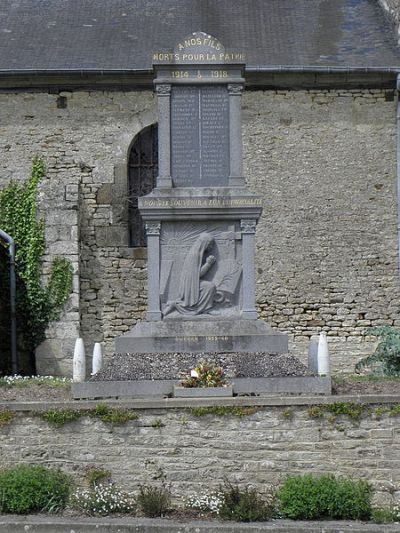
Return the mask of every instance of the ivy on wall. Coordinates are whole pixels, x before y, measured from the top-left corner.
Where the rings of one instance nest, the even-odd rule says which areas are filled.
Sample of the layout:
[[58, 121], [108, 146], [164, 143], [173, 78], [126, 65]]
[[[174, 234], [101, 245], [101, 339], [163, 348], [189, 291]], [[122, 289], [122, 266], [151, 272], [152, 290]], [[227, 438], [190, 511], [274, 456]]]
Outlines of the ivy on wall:
[[[38, 186], [45, 174], [45, 166], [43, 160], [38, 157], [33, 158], [31, 177], [24, 183], [11, 182], [8, 186], [0, 190], [0, 227], [14, 238], [16, 246], [17, 306], [18, 339], [19, 349], [30, 353], [32, 358], [35, 348], [45, 339], [45, 331], [51, 320], [57, 319], [72, 289], [72, 265], [66, 258], [56, 257], [51, 265], [48, 284], [44, 286], [42, 282], [42, 259], [45, 249], [45, 242], [44, 221], [38, 218], [37, 207]], [[3, 289], [8, 283], [4, 283], [5, 271], [3, 266], [1, 271]], [[3, 300], [8, 297], [8, 293], [2, 289], [0, 297]], [[0, 371], [7, 370], [0, 367]]]

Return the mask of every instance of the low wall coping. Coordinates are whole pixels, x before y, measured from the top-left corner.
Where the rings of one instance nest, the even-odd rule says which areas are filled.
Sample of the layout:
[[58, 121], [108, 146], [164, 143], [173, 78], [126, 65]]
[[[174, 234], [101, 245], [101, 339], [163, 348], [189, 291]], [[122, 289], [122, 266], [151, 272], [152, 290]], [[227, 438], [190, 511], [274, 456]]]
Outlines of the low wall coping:
[[378, 524], [355, 521], [308, 521], [272, 520], [268, 522], [252, 523], [222, 522], [214, 520], [206, 521], [199, 521], [164, 519], [151, 519], [130, 517], [118, 518], [69, 518], [41, 516], [22, 516], [9, 515], [0, 517], [0, 531], [20, 533], [28, 531], [32, 533], [65, 533], [65, 531], [78, 531], [82, 533], [158, 533], [162, 532], [171, 533], [211, 533], [219, 532], [232, 533], [292, 532], [323, 533], [343, 533], [348, 532], [359, 533], [383, 531], [392, 532], [399, 531], [399, 524]]
[[248, 407], [253, 406], [278, 407], [319, 405], [332, 404], [338, 402], [349, 402], [361, 404], [400, 404], [400, 394], [392, 395], [373, 394], [371, 395], [303, 396], [270, 396], [256, 397], [246, 396], [227, 398], [192, 398], [138, 399], [126, 399], [122, 400], [114, 399], [90, 400], [46, 401], [6, 401], [0, 402], [0, 410], [24, 411], [47, 410], [53, 408], [59, 408], [86, 409], [94, 407], [100, 403], [111, 406], [137, 410], [187, 408], [217, 406], [235, 406]]

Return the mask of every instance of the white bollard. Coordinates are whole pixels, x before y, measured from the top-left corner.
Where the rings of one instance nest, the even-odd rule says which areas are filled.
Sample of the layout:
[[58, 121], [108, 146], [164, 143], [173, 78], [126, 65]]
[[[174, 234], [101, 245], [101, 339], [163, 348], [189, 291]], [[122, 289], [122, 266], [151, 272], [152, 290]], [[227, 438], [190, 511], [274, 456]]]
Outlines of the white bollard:
[[325, 332], [321, 332], [319, 337], [318, 348], [318, 357], [317, 355], [318, 363], [318, 375], [329, 375], [330, 371], [329, 364], [329, 353], [328, 348], [327, 337]]
[[77, 338], [75, 344], [73, 360], [73, 382], [84, 382], [86, 377], [86, 368], [85, 349], [84, 344], [82, 338]]
[[313, 335], [310, 340], [308, 351], [308, 369], [314, 374], [318, 374], [318, 353], [319, 335]]
[[102, 367], [103, 361], [103, 357], [102, 352], [101, 343], [95, 343], [94, 345], [92, 361], [92, 371], [91, 375], [94, 375], [100, 371]]

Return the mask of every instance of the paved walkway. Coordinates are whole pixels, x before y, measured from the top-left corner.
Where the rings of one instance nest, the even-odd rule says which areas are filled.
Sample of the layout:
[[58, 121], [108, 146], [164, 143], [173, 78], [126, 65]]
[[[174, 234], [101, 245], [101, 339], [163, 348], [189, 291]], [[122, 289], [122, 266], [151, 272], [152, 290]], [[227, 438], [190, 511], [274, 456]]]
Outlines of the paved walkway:
[[51, 516], [36, 515], [28, 516], [0, 515], [0, 533], [7, 533], [128, 533], [259, 533], [263, 532], [272, 533], [294, 533], [298, 532], [317, 533], [361, 533], [400, 532], [400, 523], [387, 525], [355, 522], [330, 521], [322, 522], [297, 522], [285, 520], [276, 520], [260, 523], [241, 524], [232, 522], [202, 521], [180, 521], [165, 519], [153, 519], [126, 517], [122, 518], [62, 518]]

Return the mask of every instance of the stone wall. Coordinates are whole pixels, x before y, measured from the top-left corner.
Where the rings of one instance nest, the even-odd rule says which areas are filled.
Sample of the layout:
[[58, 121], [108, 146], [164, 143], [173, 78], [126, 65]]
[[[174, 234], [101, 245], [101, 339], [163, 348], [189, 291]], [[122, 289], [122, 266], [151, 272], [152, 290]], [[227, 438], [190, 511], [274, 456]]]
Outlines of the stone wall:
[[[395, 173], [395, 104], [392, 91], [246, 91], [243, 100], [243, 129], [245, 166], [250, 188], [264, 197], [264, 211], [257, 233], [257, 300], [261, 316], [274, 326], [289, 333], [293, 352], [304, 357], [310, 335], [322, 330], [329, 331], [334, 370], [352, 370], [355, 359], [372, 351], [372, 339], [364, 336], [366, 326], [383, 324], [399, 325], [398, 313], [399, 295], [398, 287]], [[28, 175], [32, 154], [39, 153], [47, 160], [48, 176], [41, 188], [41, 211], [45, 217], [48, 242], [46, 264], [56, 253], [70, 257], [74, 265], [74, 292], [61, 320], [49, 329], [48, 340], [38, 351], [38, 368], [41, 373], [70, 373], [73, 342], [79, 331], [91, 351], [94, 342], [103, 341], [108, 355], [112, 353], [114, 337], [128, 330], [144, 315], [146, 303], [146, 252], [127, 247], [127, 157], [132, 140], [139, 131], [157, 120], [155, 101], [150, 91], [128, 92], [78, 91], [59, 95], [43, 93], [0, 93], [2, 120], [0, 127], [1, 179], [24, 178]]]
[[369, 91], [249, 92], [244, 97], [244, 144], [246, 174], [253, 189], [264, 196], [265, 204], [257, 235], [257, 265], [258, 271], [257, 298], [262, 316], [273, 326], [290, 333], [293, 339], [292, 348], [299, 355], [306, 350], [309, 335], [322, 329], [329, 333], [334, 369], [352, 369], [356, 357], [372, 349], [364, 335], [366, 328], [373, 325], [398, 324], [399, 286], [398, 282], [395, 132], [395, 102], [391, 101], [391, 92]]
[[83, 482], [86, 466], [96, 466], [111, 470], [113, 481], [125, 489], [137, 490], [139, 484], [145, 484], [164, 477], [177, 500], [192, 493], [210, 492], [226, 479], [243, 485], [250, 484], [262, 493], [278, 486], [288, 475], [310, 473], [316, 474], [329, 473], [369, 480], [376, 491], [375, 504], [387, 505], [400, 499], [400, 463], [398, 457], [400, 430], [398, 416], [365, 414], [358, 422], [342, 415], [335, 419], [326, 414], [321, 418], [311, 418], [308, 406], [277, 407], [269, 405], [244, 416], [195, 416], [190, 409], [137, 409], [138, 419], [114, 428], [90, 417], [56, 428], [26, 412], [18, 414], [10, 424], [1, 428], [0, 460], [3, 467], [11, 466], [22, 462], [59, 467], [73, 473], [77, 480]]
[[134, 136], [144, 127], [156, 121], [152, 92], [126, 93], [76, 92], [60, 94], [66, 107], [59, 108], [59, 95], [43, 93], [1, 93], [2, 122], [0, 129], [0, 144], [2, 148], [0, 166], [2, 180], [24, 179], [28, 176], [33, 155], [38, 153], [46, 160], [47, 178], [40, 187], [40, 211], [46, 222], [47, 253], [44, 259], [46, 273], [53, 255], [63, 255], [72, 260], [74, 268], [74, 291], [59, 322], [50, 326], [46, 340], [37, 351], [38, 372], [42, 374], [70, 374], [74, 341], [79, 334], [83, 336], [90, 352], [95, 341], [109, 340], [107, 347], [111, 351], [111, 340], [115, 335], [127, 330], [142, 315], [145, 305], [145, 266], [142, 254], [132, 262], [132, 251], [127, 250], [126, 208], [127, 185], [126, 180], [127, 153]]

